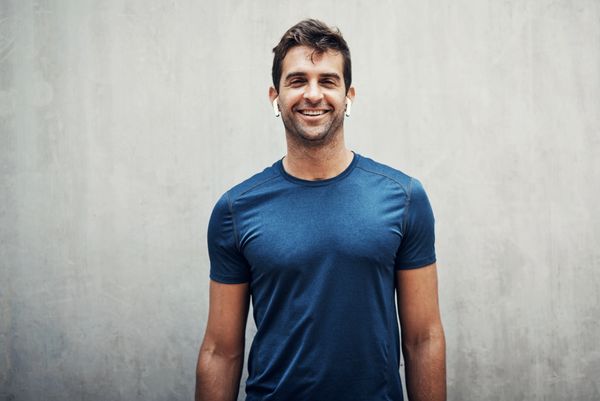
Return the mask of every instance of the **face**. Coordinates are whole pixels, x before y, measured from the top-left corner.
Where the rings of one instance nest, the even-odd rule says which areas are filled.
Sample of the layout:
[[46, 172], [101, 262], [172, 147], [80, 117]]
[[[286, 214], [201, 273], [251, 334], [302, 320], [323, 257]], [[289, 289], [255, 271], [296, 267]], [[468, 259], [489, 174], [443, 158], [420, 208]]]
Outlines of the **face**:
[[279, 92], [278, 94], [274, 88], [270, 88], [270, 97], [272, 102], [276, 98], [287, 135], [307, 146], [321, 146], [331, 141], [337, 136], [342, 134], [346, 97], [353, 99], [354, 95], [354, 87], [346, 93], [343, 77], [343, 55], [330, 51], [320, 54], [313, 54], [313, 49], [303, 46], [298, 46], [289, 50], [283, 61]]

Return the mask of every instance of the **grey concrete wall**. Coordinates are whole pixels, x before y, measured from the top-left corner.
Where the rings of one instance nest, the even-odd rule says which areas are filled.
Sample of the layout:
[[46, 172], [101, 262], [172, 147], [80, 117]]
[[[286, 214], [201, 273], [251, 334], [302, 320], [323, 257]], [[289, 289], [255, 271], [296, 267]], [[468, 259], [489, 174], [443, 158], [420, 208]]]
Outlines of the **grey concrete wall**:
[[205, 244], [206, 221], [219, 194], [285, 154], [283, 131], [267, 100], [272, 48], [286, 28], [306, 16], [316, 17], [341, 28], [352, 49], [357, 98], [346, 131], [351, 148], [422, 179], [436, 212], [442, 313], [447, 335], [449, 396], [451, 400], [600, 400], [600, 271], [600, 3], [595, 0], [523, 1], [465, 0], [451, 1], [267, 1], [54, 1], [2, 0], [0, 12], [0, 400], [191, 400], [196, 356], [207, 318], [208, 259]]

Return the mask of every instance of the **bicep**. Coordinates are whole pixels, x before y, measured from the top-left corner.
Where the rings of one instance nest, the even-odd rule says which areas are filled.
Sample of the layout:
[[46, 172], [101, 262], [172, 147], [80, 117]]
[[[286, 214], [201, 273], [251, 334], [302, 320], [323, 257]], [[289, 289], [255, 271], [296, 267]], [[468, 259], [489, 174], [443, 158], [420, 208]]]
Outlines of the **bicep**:
[[436, 264], [434, 263], [421, 268], [405, 270], [398, 270], [396, 273], [396, 286], [399, 317], [401, 325], [403, 342], [412, 343], [417, 343], [431, 336], [441, 329], [441, 322], [439, 310], [437, 282], [437, 271]]
[[233, 284], [224, 284], [211, 279], [210, 284], [209, 307], [209, 313], [204, 342], [205, 346], [211, 347], [217, 352], [233, 355], [238, 353], [243, 350], [246, 324], [248, 314], [249, 302], [249, 283]]

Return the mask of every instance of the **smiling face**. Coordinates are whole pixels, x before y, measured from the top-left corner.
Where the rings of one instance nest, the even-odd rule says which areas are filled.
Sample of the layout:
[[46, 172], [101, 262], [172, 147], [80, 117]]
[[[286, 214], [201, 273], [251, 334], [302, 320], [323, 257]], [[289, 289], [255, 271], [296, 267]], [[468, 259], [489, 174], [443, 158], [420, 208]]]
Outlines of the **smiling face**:
[[312, 48], [304, 46], [297, 46], [290, 49], [283, 60], [281, 77], [278, 94], [274, 87], [270, 89], [270, 95], [271, 101], [277, 98], [287, 137], [306, 146], [323, 146], [342, 134], [346, 97], [353, 99], [354, 95], [354, 88], [350, 88], [346, 94], [343, 73], [343, 58], [341, 54], [332, 51], [316, 54]]

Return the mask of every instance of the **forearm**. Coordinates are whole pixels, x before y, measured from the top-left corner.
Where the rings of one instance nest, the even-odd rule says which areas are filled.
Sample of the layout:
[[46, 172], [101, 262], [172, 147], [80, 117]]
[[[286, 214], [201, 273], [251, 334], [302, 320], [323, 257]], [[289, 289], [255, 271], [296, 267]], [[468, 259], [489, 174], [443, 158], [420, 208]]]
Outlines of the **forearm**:
[[445, 340], [443, 330], [438, 333], [434, 334], [422, 340], [413, 344], [403, 344], [403, 353], [405, 361], [405, 372], [408, 397], [409, 401], [446, 401], [446, 376], [445, 353]]
[[200, 352], [198, 360], [196, 376], [196, 386], [195, 401], [234, 401], [237, 399], [244, 358], [243, 352], [237, 355], [225, 355], [211, 349], [206, 349], [202, 348]]

